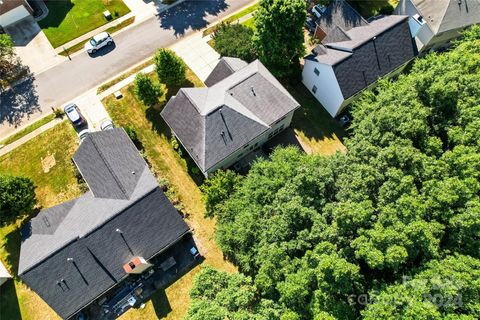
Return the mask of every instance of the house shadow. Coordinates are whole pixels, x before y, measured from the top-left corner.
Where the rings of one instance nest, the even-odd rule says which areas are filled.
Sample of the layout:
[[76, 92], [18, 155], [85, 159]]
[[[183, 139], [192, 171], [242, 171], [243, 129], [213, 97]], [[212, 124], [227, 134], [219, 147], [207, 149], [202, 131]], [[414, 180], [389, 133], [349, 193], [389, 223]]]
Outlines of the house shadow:
[[6, 122], [11, 125], [18, 126], [24, 118], [29, 116], [34, 113], [40, 111], [40, 108], [38, 100], [38, 95], [34, 83], [35, 77], [26, 66], [20, 65], [18, 66], [20, 74], [24, 73], [25, 75], [22, 82], [2, 92], [0, 90], [0, 105], [2, 106], [0, 109], [0, 125], [2, 125]]
[[337, 120], [333, 118], [308, 90], [302, 83], [292, 85], [287, 83], [283, 83], [291, 95], [297, 100], [300, 105], [299, 109], [295, 111], [292, 122], [291, 127], [302, 132], [307, 138], [318, 141], [328, 139], [338, 139], [343, 145], [344, 141], [344, 138], [347, 137], [347, 132], [342, 128]]
[[186, 1], [174, 7], [159, 14], [158, 18], [160, 22], [160, 27], [163, 29], [169, 30], [173, 29], [176, 37], [182, 37], [189, 29], [196, 30], [200, 30], [208, 25], [207, 16], [215, 16], [227, 9], [229, 5], [223, 0], [189, 0], [191, 1]]
[[0, 305], [0, 319], [16, 320], [20, 320], [22, 319], [19, 306], [18, 298], [15, 287], [13, 279], [9, 279], [6, 283], [3, 284], [1, 288]]
[[40, 27], [44, 29], [51, 27], [53, 28], [57, 28], [67, 16], [70, 11], [74, 5], [70, 0], [59, 0], [55, 1], [49, 1], [45, 3], [50, 13], [43, 19], [39, 23]]

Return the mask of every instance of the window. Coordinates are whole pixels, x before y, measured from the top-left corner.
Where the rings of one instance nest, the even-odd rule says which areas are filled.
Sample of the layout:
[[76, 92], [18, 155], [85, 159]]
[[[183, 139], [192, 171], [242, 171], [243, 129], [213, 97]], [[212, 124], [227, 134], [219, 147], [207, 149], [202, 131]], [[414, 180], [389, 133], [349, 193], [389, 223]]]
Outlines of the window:
[[315, 93], [316, 93], [317, 89], [318, 88], [314, 85], [312, 89], [312, 92]]
[[315, 75], [318, 76], [319, 76], [320, 72], [316, 67], [314, 70]]

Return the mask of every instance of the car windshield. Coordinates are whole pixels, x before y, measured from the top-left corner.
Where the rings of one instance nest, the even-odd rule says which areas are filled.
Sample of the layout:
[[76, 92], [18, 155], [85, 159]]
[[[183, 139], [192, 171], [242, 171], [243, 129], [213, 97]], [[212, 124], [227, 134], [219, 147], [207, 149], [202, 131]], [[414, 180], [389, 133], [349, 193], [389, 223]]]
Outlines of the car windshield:
[[97, 42], [92, 38], [90, 41], [90, 43], [92, 46], [96, 46]]

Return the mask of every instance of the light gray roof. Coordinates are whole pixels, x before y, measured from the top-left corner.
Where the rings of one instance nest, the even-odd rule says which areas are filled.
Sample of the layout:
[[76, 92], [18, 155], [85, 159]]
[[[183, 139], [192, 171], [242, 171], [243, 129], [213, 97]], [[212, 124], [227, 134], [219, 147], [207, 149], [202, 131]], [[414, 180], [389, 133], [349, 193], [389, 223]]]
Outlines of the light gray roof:
[[[480, 23], [480, 0], [408, 0], [413, 4], [419, 13], [424, 19], [434, 34], [436, 34], [469, 26], [473, 24]], [[398, 14], [406, 14], [406, 5], [403, 0], [398, 6], [395, 11]]]
[[229, 76], [235, 72], [247, 66], [246, 62], [238, 58], [224, 57], [219, 60], [217, 64], [210, 74], [204, 82], [207, 87], [209, 87], [215, 84]]
[[[83, 141], [74, 157], [77, 165], [87, 183], [93, 190], [84, 194], [78, 198], [41, 211], [36, 217], [32, 218], [22, 230], [22, 239], [18, 274], [34, 290], [63, 318], [69, 317], [119, 281], [126, 275], [121, 266], [133, 257], [115, 230], [122, 230], [135, 254], [147, 259], [171, 244], [176, 239], [188, 231], [188, 227], [162, 192], [143, 159], [122, 128], [92, 133]], [[77, 270], [67, 261], [67, 257], [72, 257], [87, 281], [82, 281]], [[60, 284], [64, 280], [66, 285]]]
[[170, 127], [203, 172], [205, 172], [219, 162], [269, 128], [270, 125], [292, 111], [299, 107], [298, 103], [279, 82], [257, 59], [209, 88], [182, 88], [176, 96], [171, 98], [161, 113], [162, 117]]

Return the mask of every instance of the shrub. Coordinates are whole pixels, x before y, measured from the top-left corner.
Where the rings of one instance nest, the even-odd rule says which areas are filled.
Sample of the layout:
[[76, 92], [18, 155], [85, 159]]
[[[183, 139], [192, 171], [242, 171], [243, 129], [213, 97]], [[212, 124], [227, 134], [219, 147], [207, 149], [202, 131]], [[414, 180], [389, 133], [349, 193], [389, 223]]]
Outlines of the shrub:
[[127, 134], [129, 137], [135, 144], [139, 142], [136, 130], [134, 127], [130, 126], [126, 126], [124, 129]]
[[252, 39], [253, 34], [253, 30], [241, 24], [231, 24], [221, 23], [215, 31], [212, 37], [214, 41], [213, 47], [221, 56], [236, 57], [244, 60], [250, 62], [256, 59], [256, 54]]
[[22, 214], [27, 214], [31, 212], [36, 203], [35, 192], [35, 187], [33, 181], [28, 178], [8, 175], [0, 175], [0, 222], [3, 223], [13, 220], [18, 216]]
[[168, 49], [162, 48], [157, 53], [154, 58], [155, 64], [155, 69], [157, 73], [158, 77], [162, 83], [166, 83], [168, 85], [174, 85], [178, 86], [182, 84], [185, 80], [185, 74], [186, 68], [184, 63], [182, 59], [175, 54], [172, 50]]
[[158, 103], [158, 99], [163, 93], [161, 87], [153, 82], [146, 74], [141, 72], [136, 75], [134, 83], [134, 92], [137, 98], [143, 102], [146, 105], [150, 106]]

